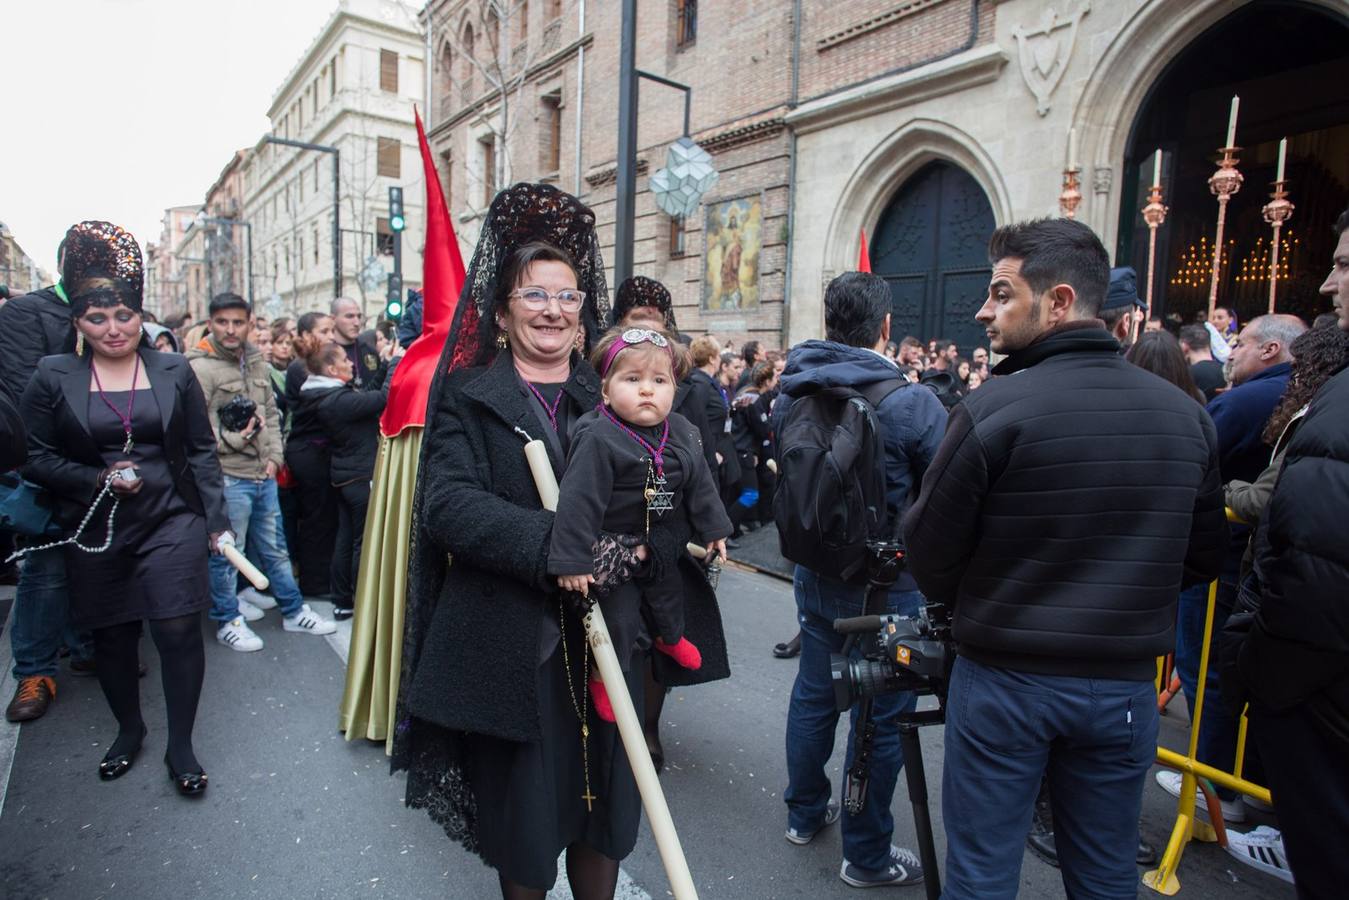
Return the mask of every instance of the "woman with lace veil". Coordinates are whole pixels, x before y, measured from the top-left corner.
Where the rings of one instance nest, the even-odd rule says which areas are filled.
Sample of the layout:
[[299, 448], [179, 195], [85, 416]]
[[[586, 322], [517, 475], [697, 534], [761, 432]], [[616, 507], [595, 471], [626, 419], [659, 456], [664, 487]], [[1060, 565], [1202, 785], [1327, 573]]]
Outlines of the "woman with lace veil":
[[[557, 859], [565, 850], [568, 879], [577, 898], [613, 897], [620, 861], [635, 845], [641, 801], [615, 726], [599, 720], [586, 689], [587, 650], [581, 619], [559, 594], [546, 569], [553, 514], [543, 509], [523, 449], [526, 439], [542, 440], [557, 478], [565, 466], [569, 425], [599, 402], [600, 382], [584, 355], [610, 321], [608, 294], [591, 211], [571, 196], [546, 185], [517, 184], [497, 195], [486, 217], [430, 395], [418, 480], [393, 766], [408, 771], [407, 804], [427, 811], [448, 833], [498, 871], [503, 898], [542, 898], [557, 878]], [[677, 566], [689, 534], [655, 527], [645, 543], [602, 533], [596, 549], [599, 590]], [[726, 675], [724, 643], [705, 658], [703, 680]], [[641, 680], [638, 672], [628, 687], [641, 715]]]

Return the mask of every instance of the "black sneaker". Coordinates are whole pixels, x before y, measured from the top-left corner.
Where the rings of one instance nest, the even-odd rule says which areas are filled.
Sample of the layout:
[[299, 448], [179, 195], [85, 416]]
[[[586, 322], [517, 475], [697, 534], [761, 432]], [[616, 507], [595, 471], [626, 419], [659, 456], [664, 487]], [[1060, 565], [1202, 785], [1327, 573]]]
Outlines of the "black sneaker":
[[345, 621], [351, 619], [354, 614], [354, 607], [341, 607], [335, 606], [333, 610], [333, 619], [336, 621]]
[[839, 802], [831, 799], [827, 804], [824, 820], [820, 826], [812, 830], [804, 831], [793, 828], [788, 828], [785, 835], [786, 839], [791, 843], [798, 845], [808, 845], [820, 831], [837, 821], [841, 814], [841, 806]]
[[850, 886], [860, 888], [913, 885], [923, 881], [924, 875], [920, 860], [912, 851], [892, 845], [890, 849], [891, 864], [885, 869], [879, 871], [863, 869], [844, 860], [840, 872], [840, 879]]

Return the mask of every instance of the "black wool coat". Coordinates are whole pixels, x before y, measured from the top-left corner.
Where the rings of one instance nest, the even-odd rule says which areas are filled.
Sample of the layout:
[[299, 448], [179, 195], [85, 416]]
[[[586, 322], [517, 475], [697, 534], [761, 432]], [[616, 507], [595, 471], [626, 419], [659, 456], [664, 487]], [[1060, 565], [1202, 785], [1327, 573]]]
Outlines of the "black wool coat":
[[[46, 489], [55, 497], [54, 519], [65, 528], [76, 526], [102, 488], [97, 479], [106, 464], [89, 431], [88, 412], [91, 374], [89, 360], [70, 353], [42, 358], [23, 398], [21, 409], [29, 430], [29, 456], [22, 476]], [[209, 533], [231, 530], [223, 493], [223, 478], [217, 455], [216, 440], [208, 417], [203, 392], [187, 359], [179, 354], [163, 353], [142, 346], [139, 353], [161, 415], [164, 432], [164, 451], [177, 491], [191, 510], [205, 519]]]
[[[546, 573], [554, 514], [543, 508], [523, 452], [524, 440], [516, 428], [538, 437], [539, 419], [519, 384], [509, 352], [487, 367], [460, 370], [446, 376], [425, 442], [421, 466], [423, 480], [417, 554], [448, 554], [450, 558], [407, 696], [408, 709], [418, 718], [453, 731], [477, 733], [516, 741], [536, 741], [542, 738], [535, 678], [544, 619], [558, 616], [559, 600], [555, 579]], [[686, 634], [703, 652], [703, 667], [693, 673], [657, 659], [657, 677], [667, 684], [694, 684], [726, 677], [730, 673], [717, 601], [696, 563], [683, 550], [689, 530], [653, 525], [650, 545], [655, 573], [677, 564], [685, 582]], [[600, 379], [586, 363], [577, 360], [563, 390], [575, 415], [591, 410], [600, 400]], [[555, 477], [560, 481], [565, 463], [545, 440]]]

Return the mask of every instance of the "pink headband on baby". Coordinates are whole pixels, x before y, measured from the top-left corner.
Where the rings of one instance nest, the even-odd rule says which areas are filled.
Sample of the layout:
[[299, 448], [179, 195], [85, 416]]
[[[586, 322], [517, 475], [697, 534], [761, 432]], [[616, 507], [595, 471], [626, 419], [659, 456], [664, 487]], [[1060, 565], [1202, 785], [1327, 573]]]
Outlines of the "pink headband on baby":
[[630, 328], [623, 331], [607, 351], [602, 363], [599, 374], [602, 378], [606, 377], [615, 358], [622, 350], [645, 343], [649, 343], [667, 351], [673, 363], [674, 354], [666, 337], [658, 332], [648, 329]]

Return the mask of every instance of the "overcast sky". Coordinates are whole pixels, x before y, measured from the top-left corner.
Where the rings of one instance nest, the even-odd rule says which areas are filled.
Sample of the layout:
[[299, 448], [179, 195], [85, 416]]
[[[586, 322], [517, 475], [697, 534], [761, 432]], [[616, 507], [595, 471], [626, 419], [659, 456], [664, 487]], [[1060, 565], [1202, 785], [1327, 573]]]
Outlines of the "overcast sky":
[[235, 150], [253, 145], [268, 128], [266, 113], [273, 94], [337, 7], [335, 0], [5, 0], [0, 9], [0, 216], [25, 250], [48, 272], [55, 272], [55, 248], [68, 226], [83, 219], [105, 219], [130, 229], [143, 244], [157, 240], [165, 207], [199, 203]]

